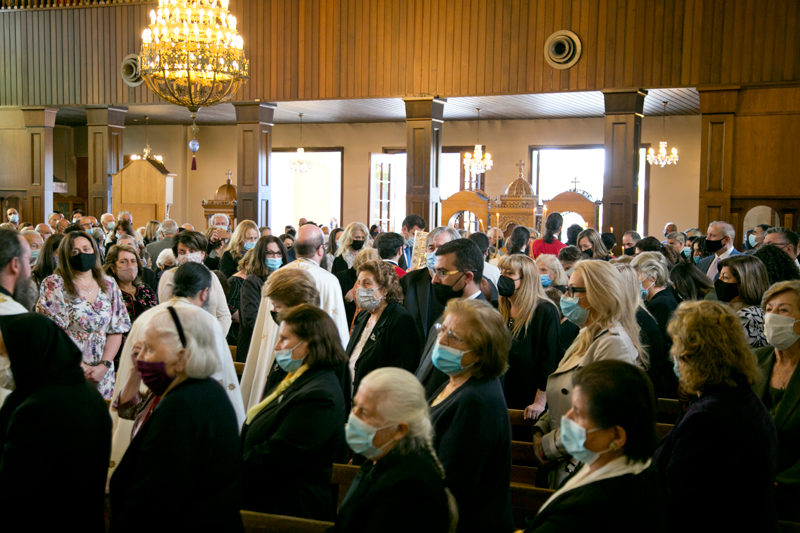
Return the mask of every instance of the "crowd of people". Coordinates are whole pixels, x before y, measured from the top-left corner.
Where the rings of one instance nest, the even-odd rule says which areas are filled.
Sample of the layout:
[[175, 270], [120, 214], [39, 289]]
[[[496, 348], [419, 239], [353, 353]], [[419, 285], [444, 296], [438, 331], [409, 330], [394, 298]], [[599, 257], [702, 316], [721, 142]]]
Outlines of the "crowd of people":
[[[132, 213], [104, 214], [98, 220], [77, 209], [68, 220], [59, 212], [34, 227], [10, 208], [0, 238], [0, 496], [9, 523], [36, 513], [39, 525], [75, 526], [86, 531], [109, 531], [186, 530], [243, 531], [241, 510], [333, 522], [332, 531], [492, 532], [578, 530], [608, 516], [620, 530], [775, 530], [778, 520], [800, 522], [800, 271], [798, 234], [787, 228], [760, 225], [747, 232], [742, 252], [735, 249], [735, 228], [723, 220], [682, 232], [670, 222], [660, 239], [627, 230], [618, 246], [613, 234], [564, 224], [559, 212], [548, 215], [542, 236], [533, 227], [472, 233], [448, 227], [429, 228], [420, 215], [407, 215], [397, 233], [355, 222], [341, 228], [302, 219], [276, 237], [269, 227], [214, 214], [204, 233], [170, 219], [135, 228]], [[512, 441], [529, 441], [538, 462], [537, 484], [555, 491], [525, 525], [516, 520], [511, 506]], [[656, 429], [658, 398], [678, 400], [682, 411], [671, 431], [659, 442]], [[330, 481], [335, 463], [361, 467], [340, 507]], [[522, 411], [534, 428], [511, 427], [508, 409]], [[684, 503], [704, 502], [688, 526]]]

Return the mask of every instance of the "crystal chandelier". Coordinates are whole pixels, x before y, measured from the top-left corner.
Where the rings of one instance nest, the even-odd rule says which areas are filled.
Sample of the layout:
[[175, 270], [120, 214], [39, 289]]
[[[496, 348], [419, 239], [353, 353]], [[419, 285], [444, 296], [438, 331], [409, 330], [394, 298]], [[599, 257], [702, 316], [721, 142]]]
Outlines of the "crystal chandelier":
[[142, 160], [153, 159], [163, 163], [163, 160], [161, 155], [150, 156], [151, 150], [149, 145], [148, 136], [148, 126], [149, 116], [145, 116], [145, 131], [146, 143], [145, 147], [141, 156], [136, 154], [131, 155], [130, 158], [132, 160]]
[[302, 149], [303, 141], [303, 113], [299, 114], [301, 124], [300, 133], [300, 145], [295, 156], [289, 163], [292, 170], [297, 173], [304, 173], [310, 170], [312, 162], [309, 156], [305, 154], [303, 147]]
[[[197, 111], [202, 107], [210, 107], [231, 98], [243, 81], [249, 79], [249, 63], [243, 53], [243, 41], [236, 29], [236, 19], [228, 11], [229, 0], [159, 0], [158, 9], [150, 12], [150, 25], [142, 33], [142, 48], [139, 58], [139, 70], [149, 89], [166, 101], [188, 108], [192, 114], [192, 139], [188, 146], [194, 154], [199, 148], [199, 143], [195, 138], [199, 129], [196, 124]], [[192, 170], [196, 169], [196, 164], [193, 156]]]
[[[648, 151], [647, 160], [651, 165], [656, 164], [660, 165], [662, 168], [667, 165], [673, 164], [677, 164], [679, 158], [677, 153], [677, 149], [673, 147], [670, 154], [667, 153], [667, 142], [663, 140], [659, 142], [659, 151], [657, 155], [652, 147]], [[664, 101], [664, 113], [662, 117], [662, 139], [665, 139], [665, 125], [666, 109], [668, 102]]]
[[492, 168], [493, 162], [489, 153], [483, 154], [482, 147], [480, 143], [480, 115], [481, 109], [477, 107], [478, 117], [478, 142], [475, 146], [473, 154], [467, 153], [464, 158], [464, 170], [469, 172], [473, 178], [479, 174], [486, 172]]

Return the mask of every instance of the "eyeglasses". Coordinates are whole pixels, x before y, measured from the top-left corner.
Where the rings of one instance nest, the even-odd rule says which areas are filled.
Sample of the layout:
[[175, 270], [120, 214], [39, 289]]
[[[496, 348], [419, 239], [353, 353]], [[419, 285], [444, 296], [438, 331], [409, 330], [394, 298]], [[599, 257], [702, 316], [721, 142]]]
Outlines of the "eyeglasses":
[[282, 257], [282, 253], [281, 252], [267, 251], [265, 254], [266, 257], [276, 258], [277, 256], [278, 258]]
[[567, 295], [571, 297], [574, 297], [576, 293], [585, 293], [587, 292], [585, 287], [575, 287], [569, 286], [567, 289]]
[[466, 344], [465, 340], [457, 335], [451, 330], [445, 326], [437, 324], [437, 328], [438, 330], [437, 334], [440, 339], [446, 336], [451, 343], [458, 344]]
[[460, 273], [473, 272], [472, 270], [459, 270], [449, 271], [442, 269], [435, 269], [433, 272], [435, 276], [438, 276], [439, 278], [443, 278], [449, 275], [452, 275]]

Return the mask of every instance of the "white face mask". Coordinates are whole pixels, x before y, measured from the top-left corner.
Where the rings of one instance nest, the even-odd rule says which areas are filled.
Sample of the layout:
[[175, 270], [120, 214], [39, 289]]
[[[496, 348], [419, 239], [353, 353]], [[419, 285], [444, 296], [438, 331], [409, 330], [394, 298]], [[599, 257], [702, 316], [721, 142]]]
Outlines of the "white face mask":
[[177, 256], [177, 264], [181, 265], [188, 262], [198, 263], [202, 263], [203, 259], [203, 252], [193, 252], [182, 255]]
[[786, 350], [797, 342], [800, 336], [793, 331], [795, 321], [793, 318], [773, 313], [766, 313], [764, 319], [764, 333], [769, 344], [779, 350]]

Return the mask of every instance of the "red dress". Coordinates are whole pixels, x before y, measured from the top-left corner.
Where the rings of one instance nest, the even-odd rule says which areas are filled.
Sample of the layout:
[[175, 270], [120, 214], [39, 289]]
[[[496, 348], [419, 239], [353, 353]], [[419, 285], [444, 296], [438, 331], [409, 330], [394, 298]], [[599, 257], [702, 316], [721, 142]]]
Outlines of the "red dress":
[[551, 244], [546, 244], [542, 238], [533, 241], [531, 248], [531, 257], [535, 259], [540, 255], [545, 254], [549, 254], [557, 256], [560, 250], [568, 246], [554, 238]]

